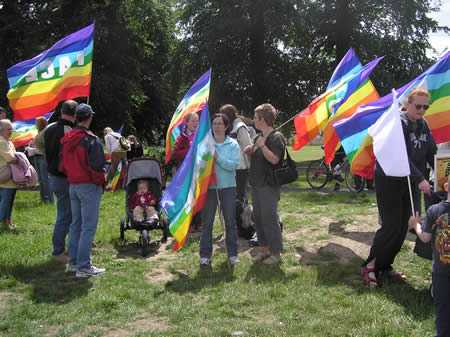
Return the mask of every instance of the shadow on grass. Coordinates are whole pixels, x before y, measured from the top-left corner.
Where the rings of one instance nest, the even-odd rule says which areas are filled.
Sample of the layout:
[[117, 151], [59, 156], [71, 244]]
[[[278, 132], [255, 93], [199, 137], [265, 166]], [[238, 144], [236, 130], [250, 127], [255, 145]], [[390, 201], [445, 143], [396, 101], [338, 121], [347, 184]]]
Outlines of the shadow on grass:
[[282, 283], [288, 282], [298, 276], [292, 274], [286, 275], [285, 271], [282, 269], [280, 264], [270, 265], [265, 265], [261, 263], [253, 263], [249, 269], [245, 278], [246, 282], [250, 281], [258, 283], [270, 283], [275, 282]]
[[345, 227], [346, 223], [343, 221], [339, 221], [337, 222], [333, 222], [329, 224], [329, 228], [328, 233], [337, 236], [353, 240], [362, 243], [366, 244], [370, 246], [372, 243], [373, 238], [375, 234], [375, 232], [357, 232], [351, 231], [353, 232], [346, 231], [344, 227]]
[[370, 289], [364, 286], [360, 274], [360, 267], [363, 260], [349, 248], [334, 243], [330, 243], [325, 246], [320, 248], [315, 254], [307, 251], [301, 247], [296, 247], [297, 252], [301, 257], [299, 263], [314, 268], [317, 272], [317, 282], [322, 285], [327, 286], [344, 285], [352, 288], [360, 295], [373, 291], [391, 301], [396, 303], [404, 308], [406, 312], [417, 320], [427, 320], [432, 316], [434, 311], [432, 299], [427, 289], [417, 289], [407, 282], [399, 282], [385, 281], [382, 287], [378, 289]]
[[[232, 282], [234, 279], [234, 268], [228, 265], [228, 261], [226, 261], [219, 265], [219, 269], [215, 270], [211, 267], [201, 267], [197, 273], [191, 277], [187, 274], [176, 272], [178, 278], [175, 280], [167, 282], [165, 286], [165, 291], [168, 291], [178, 293], [195, 293], [205, 288], [212, 287], [216, 287], [223, 283]], [[161, 294], [157, 294], [157, 296], [161, 295], [165, 292], [161, 292]]]
[[[137, 241], [126, 241], [122, 242], [119, 240], [113, 240], [112, 242], [115, 249], [117, 251], [116, 258], [123, 259], [129, 258], [134, 259], [140, 259], [149, 258], [157, 255], [160, 253], [161, 243], [159, 240], [155, 240], [151, 241], [149, 250], [144, 257], [142, 247], [140, 247]], [[165, 248], [167, 250], [171, 248], [167, 245]]]
[[65, 273], [65, 266], [55, 261], [48, 261], [43, 263], [30, 266], [21, 265], [15, 266], [0, 266], [0, 274], [3, 276], [9, 276], [20, 282], [31, 285], [31, 300], [36, 303], [46, 303], [65, 304], [70, 302], [75, 299], [88, 295], [88, 291], [92, 286], [92, 282], [86, 278], [75, 278], [74, 273]]

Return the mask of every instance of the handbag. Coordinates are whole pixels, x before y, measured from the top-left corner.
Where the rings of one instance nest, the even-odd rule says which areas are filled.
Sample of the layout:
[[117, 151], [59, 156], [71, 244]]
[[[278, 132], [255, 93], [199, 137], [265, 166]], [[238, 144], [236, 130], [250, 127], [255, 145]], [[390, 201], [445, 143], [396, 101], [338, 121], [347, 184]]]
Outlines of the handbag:
[[0, 169], [0, 183], [4, 183], [10, 180], [12, 176], [11, 169], [9, 165], [6, 165], [1, 168]]
[[298, 174], [295, 162], [291, 158], [287, 149], [285, 149], [285, 155], [281, 160], [281, 162], [278, 167], [274, 169], [274, 176], [276, 184], [280, 186], [294, 182], [298, 179]]

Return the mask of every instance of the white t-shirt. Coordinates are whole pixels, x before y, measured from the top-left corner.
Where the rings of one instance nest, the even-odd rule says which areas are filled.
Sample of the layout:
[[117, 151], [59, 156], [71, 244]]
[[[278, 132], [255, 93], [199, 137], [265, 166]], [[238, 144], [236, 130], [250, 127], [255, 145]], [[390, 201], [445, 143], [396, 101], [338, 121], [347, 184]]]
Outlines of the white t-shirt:
[[119, 133], [113, 131], [113, 132], [108, 133], [105, 137], [105, 146], [106, 152], [111, 153], [117, 151], [120, 147], [119, 138], [120, 140], [121, 136]]

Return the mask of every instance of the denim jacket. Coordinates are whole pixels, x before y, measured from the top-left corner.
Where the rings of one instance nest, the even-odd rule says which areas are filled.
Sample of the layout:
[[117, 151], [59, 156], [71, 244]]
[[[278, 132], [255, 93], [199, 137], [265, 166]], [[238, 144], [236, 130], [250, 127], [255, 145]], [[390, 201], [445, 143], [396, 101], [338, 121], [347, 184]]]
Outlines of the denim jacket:
[[217, 188], [221, 189], [225, 188], [236, 187], [236, 170], [240, 162], [240, 148], [237, 141], [227, 136], [225, 139], [224, 143], [215, 143], [216, 157], [215, 164], [216, 184], [209, 187], [211, 188]]

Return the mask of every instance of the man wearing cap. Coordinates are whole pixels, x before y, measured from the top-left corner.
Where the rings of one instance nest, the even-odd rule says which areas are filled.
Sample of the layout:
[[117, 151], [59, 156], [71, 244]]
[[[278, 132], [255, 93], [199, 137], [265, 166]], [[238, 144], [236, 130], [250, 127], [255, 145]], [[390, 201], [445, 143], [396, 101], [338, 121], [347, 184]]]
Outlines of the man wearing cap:
[[104, 274], [105, 269], [96, 267], [91, 263], [91, 250], [97, 227], [99, 215], [100, 202], [105, 182], [105, 173], [104, 169], [106, 164], [103, 147], [98, 137], [89, 130], [94, 113], [90, 105], [82, 104], [77, 105], [75, 117], [77, 126], [65, 135], [62, 140], [62, 170], [66, 173], [70, 188], [70, 195], [72, 215], [72, 221], [69, 234], [69, 263], [66, 271], [76, 272], [76, 277], [86, 277]]
[[55, 194], [56, 198], [57, 211], [52, 240], [53, 244], [53, 250], [52, 254], [56, 260], [63, 263], [67, 263], [68, 259], [65, 253], [66, 243], [66, 239], [71, 221], [71, 212], [70, 205], [69, 186], [66, 175], [59, 170], [60, 162], [60, 153], [61, 147], [60, 142], [63, 136], [73, 128], [75, 119], [75, 110], [78, 104], [76, 101], [68, 100], [61, 105], [61, 116], [58, 121], [47, 126], [44, 133], [44, 139], [45, 157], [47, 164], [49, 176], [49, 183], [51, 192]]

